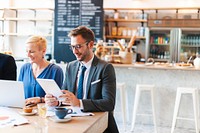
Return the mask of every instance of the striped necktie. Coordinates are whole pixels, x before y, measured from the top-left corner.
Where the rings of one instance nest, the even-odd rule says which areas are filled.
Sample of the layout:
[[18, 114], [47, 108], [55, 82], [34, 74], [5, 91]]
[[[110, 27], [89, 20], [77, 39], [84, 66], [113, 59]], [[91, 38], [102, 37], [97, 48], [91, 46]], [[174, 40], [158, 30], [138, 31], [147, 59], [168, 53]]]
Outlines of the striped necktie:
[[82, 99], [83, 97], [83, 87], [84, 75], [86, 68], [87, 67], [83, 66], [81, 67], [81, 71], [78, 84], [77, 97], [78, 99]]

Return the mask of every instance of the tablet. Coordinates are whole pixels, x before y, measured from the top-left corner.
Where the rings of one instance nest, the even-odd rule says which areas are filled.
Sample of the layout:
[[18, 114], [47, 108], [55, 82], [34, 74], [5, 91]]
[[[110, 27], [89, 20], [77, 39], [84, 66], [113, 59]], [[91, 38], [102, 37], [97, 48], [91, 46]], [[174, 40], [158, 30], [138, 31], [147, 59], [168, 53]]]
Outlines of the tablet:
[[51, 94], [59, 99], [59, 96], [63, 94], [61, 90], [55, 81], [56, 80], [50, 79], [40, 79], [38, 78], [36, 79], [37, 81], [43, 89], [44, 90], [46, 94]]

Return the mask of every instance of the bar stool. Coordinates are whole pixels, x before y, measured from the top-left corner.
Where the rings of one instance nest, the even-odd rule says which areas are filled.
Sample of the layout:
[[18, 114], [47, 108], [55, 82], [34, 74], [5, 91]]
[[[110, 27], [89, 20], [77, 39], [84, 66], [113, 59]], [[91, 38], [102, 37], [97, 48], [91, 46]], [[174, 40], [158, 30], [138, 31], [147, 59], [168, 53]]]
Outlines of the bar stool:
[[[140, 115], [138, 114], [137, 113], [138, 105], [139, 103], [140, 95], [142, 91], [149, 91], [151, 92], [151, 96], [152, 110], [153, 124], [154, 122], [154, 129], [155, 133], [157, 133], [156, 117], [155, 114], [156, 114], [155, 111], [155, 103], [154, 90], [155, 86], [153, 85], [141, 84], [137, 84], [136, 87], [135, 98], [133, 112], [133, 117], [132, 122], [131, 131], [133, 131], [135, 126], [136, 115]], [[142, 115], [151, 115], [149, 114], [139, 114]]]
[[[199, 133], [199, 103], [198, 99], [199, 99], [198, 93], [198, 89], [196, 88], [190, 88], [182, 87], [178, 87], [177, 90], [175, 104], [173, 118], [172, 124], [171, 133], [173, 133], [175, 128], [176, 122], [177, 119], [192, 120], [195, 122], [195, 127], [196, 133]], [[193, 101], [194, 113], [194, 119], [188, 118], [178, 117], [178, 113], [180, 104], [181, 96], [184, 94], [191, 94], [192, 96]]]
[[124, 82], [120, 83], [117, 83], [117, 87], [116, 87], [120, 92], [120, 96], [121, 106], [122, 116], [123, 122], [124, 130], [126, 130], [126, 116], [127, 118], [126, 113], [127, 115], [126, 108], [126, 88], [124, 87], [126, 87]]

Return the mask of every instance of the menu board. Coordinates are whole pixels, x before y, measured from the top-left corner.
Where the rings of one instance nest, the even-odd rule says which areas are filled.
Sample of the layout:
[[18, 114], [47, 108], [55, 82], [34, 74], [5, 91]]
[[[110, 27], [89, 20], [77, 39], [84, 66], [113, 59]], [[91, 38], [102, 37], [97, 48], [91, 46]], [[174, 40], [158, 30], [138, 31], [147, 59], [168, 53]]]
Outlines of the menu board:
[[54, 28], [54, 59], [58, 62], [62, 61], [67, 62], [71, 61], [76, 59], [69, 47], [70, 43], [70, 38], [67, 36], [70, 31], [75, 28], [81, 25], [87, 26], [88, 27], [94, 31], [96, 40], [101, 39], [103, 39], [103, 0], [55, 0], [55, 7]]

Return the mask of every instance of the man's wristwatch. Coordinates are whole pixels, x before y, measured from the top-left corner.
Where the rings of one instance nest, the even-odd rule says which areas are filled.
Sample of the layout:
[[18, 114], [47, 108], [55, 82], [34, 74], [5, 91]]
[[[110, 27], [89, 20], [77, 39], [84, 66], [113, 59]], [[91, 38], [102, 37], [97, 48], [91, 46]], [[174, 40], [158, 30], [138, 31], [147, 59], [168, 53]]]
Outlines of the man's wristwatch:
[[58, 106], [57, 104], [58, 107], [63, 105], [62, 102], [63, 101], [58, 101]]
[[42, 97], [40, 97], [40, 103], [42, 103]]

